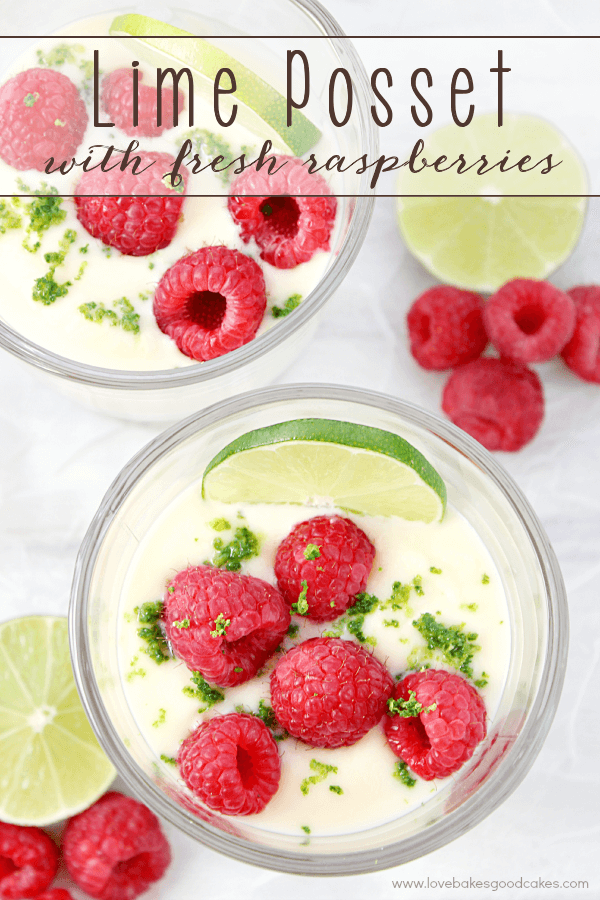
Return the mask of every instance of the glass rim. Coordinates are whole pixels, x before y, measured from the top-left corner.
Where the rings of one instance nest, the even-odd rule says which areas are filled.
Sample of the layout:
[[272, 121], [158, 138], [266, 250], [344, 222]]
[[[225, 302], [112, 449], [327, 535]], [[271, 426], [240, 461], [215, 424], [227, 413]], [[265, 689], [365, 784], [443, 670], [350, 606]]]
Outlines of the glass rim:
[[[291, 316], [241, 347], [215, 359], [176, 369], [142, 370], [109, 369], [72, 360], [52, 352], [29, 340], [0, 319], [0, 346], [18, 358], [49, 374], [87, 385], [118, 390], [159, 390], [206, 382], [213, 378], [236, 371], [277, 347], [302, 328], [321, 308], [347, 275], [364, 241], [374, 208], [375, 190], [369, 186], [370, 169], [360, 175], [359, 192], [348, 229], [339, 252], [324, 276]], [[379, 144], [378, 132], [369, 111], [371, 101], [369, 79], [358, 53], [337, 22], [318, 0], [285, 0], [303, 11], [336, 47], [337, 39], [343, 39], [344, 54], [352, 69], [351, 74], [356, 97], [355, 112], [358, 118], [357, 129], [365, 141], [365, 150], [369, 158], [375, 157]]]
[[[81, 700], [97, 737], [131, 791], [157, 813], [190, 836], [214, 850], [250, 864], [292, 874], [334, 875], [363, 874], [395, 866], [429, 853], [463, 834], [498, 807], [518, 786], [531, 767], [548, 733], [560, 696], [566, 668], [568, 644], [568, 619], [566, 590], [554, 551], [533, 509], [511, 477], [479, 443], [447, 421], [412, 404], [379, 392], [322, 384], [295, 384], [247, 392], [198, 412], [161, 433], [132, 458], [109, 487], [87, 531], [77, 557], [69, 607], [69, 631], [73, 669]], [[167, 453], [197, 432], [212, 427], [216, 422], [257, 407], [301, 399], [320, 399], [352, 402], [390, 412], [446, 441], [485, 473], [508, 502], [530, 540], [543, 577], [548, 607], [544, 658], [536, 692], [526, 720], [513, 744], [473, 795], [424, 831], [379, 848], [354, 852], [314, 854], [282, 850], [251, 843], [216, 829], [190, 814], [158, 788], [135, 764], [120, 740], [105, 709], [92, 668], [87, 623], [89, 590], [97, 555], [119, 509], [140, 480]]]

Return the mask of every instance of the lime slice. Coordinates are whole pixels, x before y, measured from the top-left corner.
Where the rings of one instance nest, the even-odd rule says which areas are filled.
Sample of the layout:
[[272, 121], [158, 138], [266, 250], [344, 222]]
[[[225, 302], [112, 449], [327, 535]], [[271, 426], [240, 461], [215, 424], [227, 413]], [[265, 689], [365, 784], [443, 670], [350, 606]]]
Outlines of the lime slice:
[[44, 826], [68, 817], [89, 806], [108, 788], [116, 773], [95, 738], [80, 701], [73, 677], [69, 652], [67, 620], [63, 618], [31, 616], [0, 624], [0, 820], [15, 824]]
[[321, 132], [298, 110], [294, 110], [292, 125], [287, 128], [287, 106], [285, 97], [260, 77], [223, 50], [208, 41], [189, 32], [149, 17], [132, 13], [118, 16], [113, 21], [109, 29], [110, 35], [134, 37], [138, 40], [127, 41], [128, 47], [136, 46], [142, 58], [153, 62], [162, 68], [188, 66], [192, 71], [193, 76], [200, 75], [200, 84], [210, 96], [212, 102], [214, 79], [221, 68], [229, 68], [234, 72], [237, 88], [230, 101], [238, 104], [237, 121], [244, 125], [263, 141], [270, 139], [276, 148], [284, 144], [296, 157], [304, 154], [320, 140]]
[[[416, 194], [431, 195], [424, 197], [400, 196], [397, 205], [400, 231], [409, 249], [430, 272], [441, 280], [468, 289], [492, 293], [507, 281], [517, 277], [544, 279], [566, 259], [575, 247], [583, 225], [587, 200], [580, 196], [538, 196], [542, 194], [580, 195], [588, 192], [586, 172], [575, 150], [552, 125], [541, 119], [525, 115], [505, 114], [503, 127], [498, 127], [496, 114], [476, 116], [467, 127], [447, 126], [425, 138], [424, 156], [430, 164], [443, 155], [448, 159], [441, 167], [447, 166], [462, 153], [468, 165], [477, 162], [484, 153], [490, 165], [502, 160], [510, 149], [508, 165], [514, 165], [527, 155], [532, 159], [527, 165], [545, 161], [528, 172], [494, 170], [478, 176], [477, 167], [457, 175], [457, 165], [445, 172], [437, 172], [431, 167], [413, 175], [407, 167], [401, 170], [397, 191], [399, 195]], [[560, 164], [546, 174], [541, 174], [549, 154]]]
[[362, 515], [396, 516], [410, 520], [432, 522], [441, 520], [446, 505], [446, 490], [443, 480], [418, 450], [399, 436], [376, 428], [334, 420], [314, 418], [294, 420], [248, 432], [225, 447], [209, 463], [203, 475], [202, 492], [204, 497], [230, 503], [241, 502], [293, 503], [311, 505], [328, 505]]

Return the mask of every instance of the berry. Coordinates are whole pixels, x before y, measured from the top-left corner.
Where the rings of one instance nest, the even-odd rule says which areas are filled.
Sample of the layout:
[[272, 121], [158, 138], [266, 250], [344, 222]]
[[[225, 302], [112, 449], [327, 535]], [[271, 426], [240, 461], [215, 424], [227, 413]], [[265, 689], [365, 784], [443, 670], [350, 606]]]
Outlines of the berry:
[[0, 158], [18, 170], [34, 169], [44, 171], [47, 162], [52, 156], [57, 164], [74, 156], [86, 130], [88, 118], [84, 103], [76, 87], [70, 79], [58, 71], [42, 68], [32, 68], [20, 73], [7, 81], [0, 89]]
[[0, 822], [0, 899], [5, 900], [18, 900], [35, 897], [49, 886], [55, 875], [58, 867], [58, 850], [53, 842], [41, 829], [34, 827], [26, 827]]
[[274, 570], [279, 588], [288, 604], [298, 604], [301, 593], [309, 606], [304, 614], [300, 607], [296, 606], [297, 611], [314, 621], [330, 621], [340, 616], [352, 604], [357, 593], [364, 591], [375, 555], [375, 549], [364, 532], [350, 520], [336, 516], [318, 516], [297, 525], [281, 543], [277, 551]]
[[181, 744], [177, 758], [180, 774], [190, 790], [212, 809], [230, 815], [247, 815], [261, 812], [277, 790], [280, 778], [280, 762], [278, 750], [270, 731], [260, 719], [250, 715], [233, 713], [227, 715], [215, 716], [204, 722]]
[[[138, 70], [139, 83], [138, 92], [138, 126], [133, 126], [133, 69], [121, 68], [112, 72], [102, 80], [101, 100], [103, 107], [114, 124], [129, 136], [158, 137], [166, 130], [173, 127], [173, 91], [169, 89], [162, 90], [161, 126], [157, 126], [157, 88], [140, 84], [144, 73]], [[184, 103], [184, 95], [178, 90], [178, 112], [181, 113]]]
[[139, 152], [140, 164], [136, 175], [129, 166], [124, 172], [118, 167], [106, 172], [98, 168], [85, 173], [76, 187], [75, 205], [78, 219], [92, 236], [130, 256], [146, 256], [169, 245], [175, 235], [180, 218], [185, 191], [187, 171], [182, 172], [184, 180], [178, 188], [170, 188], [170, 181], [164, 177], [171, 169], [175, 160], [170, 154]]
[[600, 286], [577, 286], [568, 292], [575, 304], [576, 316], [576, 322], [573, 336], [563, 349], [561, 354], [565, 363], [573, 372], [586, 381], [600, 383]]
[[393, 685], [392, 678], [383, 664], [355, 642], [334, 638], [321, 637], [308, 640], [294, 647], [279, 660], [271, 676], [271, 701], [277, 720], [292, 735], [313, 747], [331, 748], [352, 745], [366, 734], [383, 716]]
[[516, 279], [506, 284], [488, 300], [484, 308], [483, 319], [489, 339], [503, 357], [525, 363], [536, 362], [548, 360], [561, 351], [572, 335], [575, 323], [575, 305], [570, 297], [547, 282], [524, 279]]
[[337, 203], [324, 179], [319, 175], [310, 173], [301, 159], [287, 156], [276, 157], [278, 170], [269, 176], [269, 165], [263, 165], [259, 171], [253, 166], [247, 168], [232, 182], [228, 204], [230, 214], [241, 229], [241, 237], [246, 243], [253, 237], [261, 251], [260, 255], [263, 260], [278, 268], [285, 269], [292, 268], [311, 259], [317, 250], [329, 250], [329, 242], [336, 215]]
[[479, 295], [448, 286], [437, 286], [426, 291], [414, 301], [407, 315], [411, 354], [423, 368], [431, 370], [442, 370], [463, 364], [480, 356], [488, 342], [482, 319], [483, 301]]
[[199, 361], [213, 359], [244, 345], [254, 337], [263, 317], [266, 306], [266, 295], [264, 277], [259, 266], [254, 260], [238, 251], [221, 246], [203, 248], [178, 260], [162, 277], [155, 292], [153, 310], [159, 328], [173, 339], [182, 353]]
[[520, 449], [534, 437], [540, 427], [544, 413], [544, 400], [541, 382], [536, 373], [525, 366], [511, 361], [492, 358], [480, 358], [456, 369], [450, 376], [444, 388], [441, 407], [454, 424], [471, 435], [489, 450], [515, 451]]
[[[196, 566], [178, 573], [170, 583], [164, 598], [164, 617], [167, 635], [177, 656], [191, 669], [200, 672], [207, 681], [223, 687], [231, 687], [251, 679], [280, 643], [290, 624], [290, 615], [282, 596], [276, 588], [258, 578], [207, 566]], [[188, 619], [190, 626], [183, 628], [173, 624]]]
[[397, 714], [385, 718], [384, 728], [389, 745], [395, 754], [402, 759], [413, 772], [425, 780], [448, 776], [459, 769], [473, 754], [475, 747], [486, 736], [486, 713], [484, 704], [478, 692], [460, 675], [441, 670], [430, 669], [409, 675], [398, 683], [393, 694], [393, 700], [415, 700], [423, 708], [419, 714], [407, 717]]
[[88, 809], [70, 819], [64, 834], [62, 847], [65, 864], [73, 881], [90, 896], [104, 900], [131, 900], [148, 889], [150, 885], [161, 878], [169, 864], [171, 857], [169, 845], [154, 814], [143, 805], [132, 798], [115, 792], [108, 792]]
[[36, 895], [35, 900], [73, 900], [71, 893], [65, 889], [61, 888], [56, 888], [43, 892], [42, 894]]

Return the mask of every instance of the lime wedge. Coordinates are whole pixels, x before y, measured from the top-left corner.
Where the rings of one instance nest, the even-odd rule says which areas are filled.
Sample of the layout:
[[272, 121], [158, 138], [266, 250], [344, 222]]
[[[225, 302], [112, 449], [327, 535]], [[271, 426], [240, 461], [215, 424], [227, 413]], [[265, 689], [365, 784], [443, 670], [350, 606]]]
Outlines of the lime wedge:
[[508, 167], [529, 155], [532, 165], [552, 154], [553, 162], [562, 162], [546, 174], [541, 174], [545, 162], [528, 172], [492, 170], [478, 176], [477, 167], [457, 175], [457, 165], [444, 173], [428, 168], [414, 174], [406, 167], [402, 169], [397, 188], [398, 195], [423, 194], [431, 196], [419, 197], [401, 196], [397, 202], [399, 227], [407, 246], [428, 271], [441, 280], [466, 289], [492, 293], [507, 281], [517, 277], [544, 279], [566, 259], [575, 247], [583, 225], [587, 200], [580, 196], [538, 196], [542, 194], [581, 195], [588, 191], [586, 172], [575, 150], [552, 125], [541, 119], [525, 115], [505, 114], [503, 127], [498, 127], [496, 114], [476, 116], [467, 127], [447, 126], [425, 138], [424, 156], [431, 164], [442, 155], [448, 158], [440, 167], [447, 166], [462, 153], [468, 165], [477, 162], [484, 153], [490, 165], [502, 160], [510, 149]]
[[236, 122], [240, 122], [262, 140], [270, 139], [275, 147], [286, 146], [296, 157], [304, 154], [320, 140], [321, 132], [299, 111], [295, 109], [292, 124], [288, 129], [286, 98], [256, 74], [223, 50], [208, 41], [189, 32], [146, 16], [131, 13], [115, 17], [109, 29], [111, 35], [138, 39], [126, 41], [128, 46], [134, 45], [142, 58], [163, 68], [172, 67], [179, 69], [183, 66], [190, 67], [193, 76], [200, 75], [199, 83], [210, 96], [212, 102], [214, 79], [221, 68], [229, 68], [234, 72], [237, 89], [230, 99], [239, 105]]
[[73, 677], [69, 652], [67, 620], [63, 618], [31, 616], [0, 624], [0, 820], [15, 824], [44, 826], [68, 817], [89, 806], [108, 788], [116, 773], [95, 738], [80, 701]]
[[446, 505], [446, 489], [442, 479], [420, 452], [399, 436], [376, 428], [340, 421], [316, 418], [292, 420], [246, 433], [222, 449], [207, 466], [203, 476], [202, 493], [204, 497], [230, 503], [239, 502], [293, 503], [311, 505], [328, 505], [362, 515], [396, 516], [409, 520], [432, 522], [441, 520]]

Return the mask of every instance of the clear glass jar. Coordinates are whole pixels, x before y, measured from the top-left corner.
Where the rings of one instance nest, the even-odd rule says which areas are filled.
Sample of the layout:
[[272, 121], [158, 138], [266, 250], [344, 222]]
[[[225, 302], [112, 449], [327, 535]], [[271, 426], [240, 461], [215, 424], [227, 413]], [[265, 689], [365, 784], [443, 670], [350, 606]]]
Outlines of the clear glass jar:
[[[244, 862], [292, 873], [323, 875], [358, 874], [394, 866], [430, 852], [463, 834], [498, 806], [520, 783], [540, 750], [556, 710], [565, 671], [568, 641], [568, 619], [564, 585], [553, 550], [528, 502], [503, 469], [482, 446], [449, 423], [404, 402], [365, 390], [319, 385], [295, 385], [247, 393], [199, 413], [161, 434], [129, 462], [109, 489], [85, 537], [76, 566], [70, 609], [70, 630], [74, 672], [87, 713], [99, 739], [124, 780], [144, 803], [201, 843]], [[301, 417], [326, 417], [365, 424], [398, 433], [422, 451], [447, 483], [448, 500], [477, 531], [501, 574], [509, 612], [511, 643], [510, 662], [499, 706], [488, 725], [488, 734], [472, 758], [426, 804], [387, 823], [369, 829], [327, 837], [311, 836], [310, 847], [302, 846], [297, 836], [269, 833], [246, 822], [208, 813], [205, 821], [188, 810], [174, 776], [160, 768], [141, 735], [126, 700], [118, 669], [117, 646], [121, 594], [128, 568], [141, 540], [163, 510], [196, 480], [217, 451], [245, 431]]]

